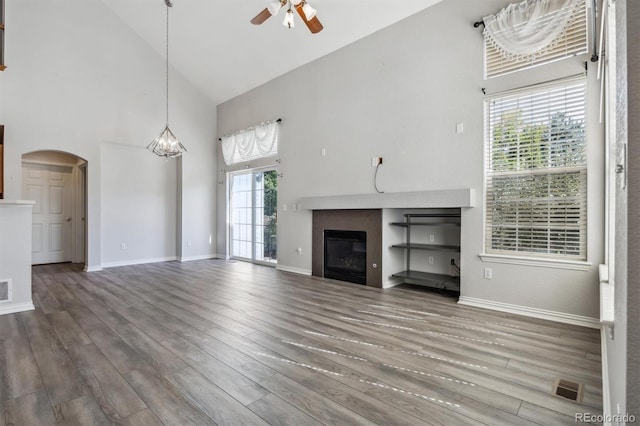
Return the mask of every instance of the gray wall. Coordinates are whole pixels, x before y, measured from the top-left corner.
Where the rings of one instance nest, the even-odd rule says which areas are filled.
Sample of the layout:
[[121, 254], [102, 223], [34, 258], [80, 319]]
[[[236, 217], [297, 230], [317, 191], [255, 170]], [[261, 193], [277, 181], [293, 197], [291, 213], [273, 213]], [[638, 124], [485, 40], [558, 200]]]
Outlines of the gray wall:
[[623, 173], [616, 176], [616, 207], [615, 270], [615, 321], [614, 338], [606, 337], [608, 369], [607, 373], [610, 383], [609, 404], [611, 408], [611, 414], [632, 414], [640, 418], [639, 395], [640, 387], [640, 217], [637, 213], [640, 208], [640, 199], [637, 195], [640, 189], [640, 2], [620, 0], [616, 2], [616, 83], [617, 87], [616, 106], [616, 164], [625, 164], [624, 146], [628, 145], [628, 159], [625, 165], [628, 175], [628, 182], [626, 187]]
[[[489, 94], [583, 72], [586, 55], [488, 81], [483, 80], [483, 41], [480, 29], [473, 28], [474, 21], [507, 5], [509, 0], [447, 0], [218, 106], [218, 135], [224, 135], [267, 119], [282, 117], [278, 171], [284, 174], [279, 183], [279, 267], [308, 273], [311, 268], [311, 212], [290, 209], [301, 197], [374, 192], [371, 156], [381, 156], [385, 159], [377, 178], [380, 189], [387, 192], [466, 188], [476, 188], [476, 207], [464, 212], [461, 240], [462, 296], [562, 313], [583, 318], [598, 317], [598, 294], [597, 265], [603, 261], [603, 205], [604, 199], [603, 154], [603, 129], [598, 123], [598, 84], [593, 67], [588, 78], [588, 156], [589, 166], [588, 189], [588, 261], [593, 264], [585, 271], [483, 262], [478, 256], [483, 250], [483, 86]], [[226, 215], [225, 184], [218, 186], [218, 253], [225, 254]], [[484, 267], [493, 267], [493, 280], [483, 280]], [[456, 122], [464, 122], [464, 134], [456, 134]], [[219, 159], [219, 172], [227, 168]]]

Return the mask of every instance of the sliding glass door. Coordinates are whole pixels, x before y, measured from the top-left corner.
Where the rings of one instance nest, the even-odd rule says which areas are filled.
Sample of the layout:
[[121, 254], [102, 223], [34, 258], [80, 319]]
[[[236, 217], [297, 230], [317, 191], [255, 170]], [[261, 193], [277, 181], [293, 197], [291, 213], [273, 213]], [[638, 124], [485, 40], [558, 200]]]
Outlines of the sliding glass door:
[[259, 262], [277, 263], [277, 175], [275, 170], [261, 170], [231, 174], [230, 203], [230, 211], [231, 223], [230, 236], [231, 242], [231, 257]]

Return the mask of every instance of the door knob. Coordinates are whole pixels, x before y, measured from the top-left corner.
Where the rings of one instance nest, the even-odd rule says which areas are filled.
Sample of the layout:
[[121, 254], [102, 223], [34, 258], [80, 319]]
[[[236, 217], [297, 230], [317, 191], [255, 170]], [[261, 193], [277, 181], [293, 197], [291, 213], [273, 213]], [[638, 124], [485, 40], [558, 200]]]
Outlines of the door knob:
[[72, 220], [71, 217], [67, 217], [65, 220], [68, 222]]

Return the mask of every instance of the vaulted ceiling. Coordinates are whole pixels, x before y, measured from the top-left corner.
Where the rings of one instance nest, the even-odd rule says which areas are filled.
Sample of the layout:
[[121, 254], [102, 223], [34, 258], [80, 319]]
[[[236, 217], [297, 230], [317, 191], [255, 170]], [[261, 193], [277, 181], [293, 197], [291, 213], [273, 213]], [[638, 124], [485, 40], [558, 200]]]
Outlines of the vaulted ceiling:
[[[223, 102], [390, 25], [433, 5], [442, 0], [309, 0], [317, 10], [319, 18], [324, 26], [324, 30], [313, 36], [296, 14], [296, 27], [290, 30], [282, 25], [284, 10], [258, 27], [248, 22], [268, 5], [269, 0], [173, 0], [174, 7], [170, 11], [170, 60], [172, 65], [216, 104]], [[164, 57], [165, 51], [165, 24], [166, 8], [164, 0], [101, 0], [128, 25]]]

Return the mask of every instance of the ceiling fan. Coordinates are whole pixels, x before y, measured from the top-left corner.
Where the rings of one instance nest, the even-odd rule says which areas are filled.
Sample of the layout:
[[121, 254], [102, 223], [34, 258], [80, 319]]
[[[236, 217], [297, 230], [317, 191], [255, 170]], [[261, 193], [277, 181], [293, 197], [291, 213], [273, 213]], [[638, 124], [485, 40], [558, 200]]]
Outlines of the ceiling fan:
[[324, 28], [316, 16], [316, 10], [305, 0], [277, 0], [269, 3], [267, 7], [252, 19], [250, 22], [255, 25], [260, 25], [273, 15], [276, 15], [280, 9], [288, 4], [288, 9], [286, 12], [283, 25], [293, 29], [294, 25], [294, 19], [293, 8], [295, 8], [302, 20], [313, 34], [318, 33]]

